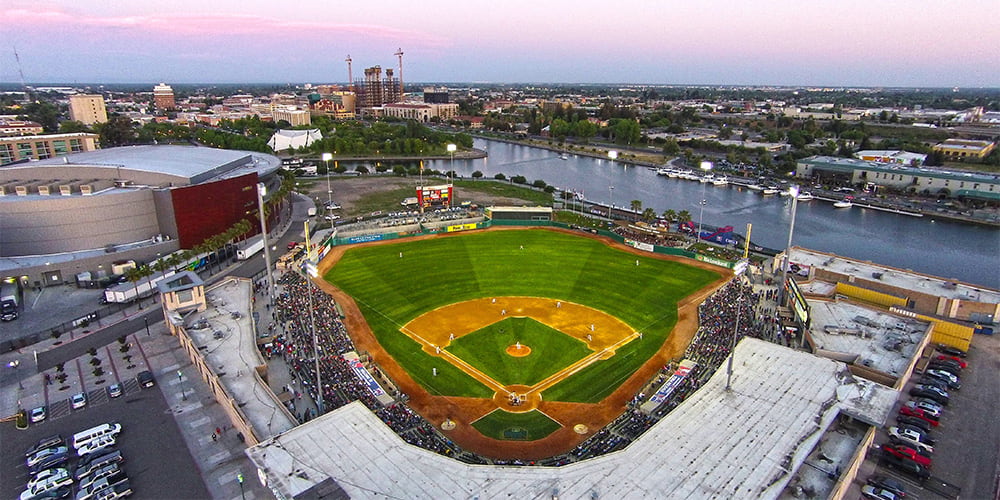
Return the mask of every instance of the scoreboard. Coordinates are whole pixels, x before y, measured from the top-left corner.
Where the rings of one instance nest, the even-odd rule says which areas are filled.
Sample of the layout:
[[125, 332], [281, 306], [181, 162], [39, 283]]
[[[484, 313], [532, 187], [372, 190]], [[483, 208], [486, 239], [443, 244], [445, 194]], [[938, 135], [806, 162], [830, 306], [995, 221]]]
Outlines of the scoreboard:
[[420, 186], [416, 187], [417, 203], [420, 208], [430, 208], [443, 206], [450, 208], [453, 197], [453, 185], [447, 184], [448, 185], [425, 186]]

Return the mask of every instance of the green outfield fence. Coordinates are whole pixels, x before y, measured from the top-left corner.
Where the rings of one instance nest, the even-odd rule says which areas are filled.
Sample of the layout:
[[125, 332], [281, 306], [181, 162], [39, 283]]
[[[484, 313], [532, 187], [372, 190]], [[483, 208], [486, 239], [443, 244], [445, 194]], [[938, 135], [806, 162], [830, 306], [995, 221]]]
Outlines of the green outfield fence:
[[332, 237], [323, 244], [335, 245], [345, 245], [375, 241], [384, 241], [423, 235], [458, 232], [479, 229], [484, 229], [493, 226], [550, 227], [556, 227], [565, 229], [578, 230], [607, 237], [619, 243], [659, 254], [679, 256], [701, 261], [715, 265], [732, 269], [736, 262], [734, 262], [673, 247], [667, 247], [636, 242], [627, 239], [616, 233], [603, 229], [583, 228], [560, 222], [545, 220], [485, 220], [480, 222], [430, 228], [421, 225], [421, 230], [402, 233], [396, 232], [376, 233], [345, 237]]

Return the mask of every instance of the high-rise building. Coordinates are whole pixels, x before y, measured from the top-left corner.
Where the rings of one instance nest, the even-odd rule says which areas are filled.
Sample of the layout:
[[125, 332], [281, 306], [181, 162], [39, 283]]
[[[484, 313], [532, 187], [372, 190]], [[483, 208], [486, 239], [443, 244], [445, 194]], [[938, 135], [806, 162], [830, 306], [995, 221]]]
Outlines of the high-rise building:
[[158, 111], [163, 111], [172, 110], [176, 108], [173, 90], [170, 86], [164, 83], [161, 83], [153, 88], [154, 105]]
[[424, 102], [430, 104], [446, 104], [450, 102], [448, 89], [444, 87], [439, 88], [431, 87], [427, 87], [423, 89], [423, 94]]
[[402, 96], [399, 91], [399, 82], [392, 69], [386, 69], [384, 80], [382, 76], [382, 69], [379, 65], [364, 69], [364, 79], [357, 81], [355, 86], [357, 94], [357, 107], [362, 109], [380, 107], [388, 103], [402, 102]]
[[70, 119], [81, 122], [86, 125], [93, 125], [99, 123], [104, 123], [108, 121], [106, 106], [102, 95], [88, 94], [78, 94], [69, 96], [69, 103]]

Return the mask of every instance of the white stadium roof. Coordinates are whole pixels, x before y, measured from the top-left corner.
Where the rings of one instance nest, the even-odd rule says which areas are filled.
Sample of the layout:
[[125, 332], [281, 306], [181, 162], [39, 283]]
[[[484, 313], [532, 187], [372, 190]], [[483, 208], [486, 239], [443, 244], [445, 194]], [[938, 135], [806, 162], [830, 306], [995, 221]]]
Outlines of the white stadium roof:
[[777, 498], [840, 411], [867, 421], [884, 422], [896, 397], [896, 391], [851, 376], [844, 364], [747, 337], [737, 346], [732, 391], [725, 391], [725, 368], [719, 370], [704, 386], [624, 450], [560, 467], [469, 465], [405, 443], [359, 402], [352, 403], [250, 448], [246, 451], [278, 498], [311, 498], [335, 482], [352, 498], [584, 498]]

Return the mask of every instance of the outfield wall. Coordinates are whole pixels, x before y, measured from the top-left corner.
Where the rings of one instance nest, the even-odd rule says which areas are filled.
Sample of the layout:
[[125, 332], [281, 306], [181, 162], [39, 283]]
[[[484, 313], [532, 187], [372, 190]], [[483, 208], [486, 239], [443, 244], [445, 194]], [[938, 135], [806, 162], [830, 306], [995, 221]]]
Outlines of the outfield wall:
[[485, 220], [477, 218], [454, 221], [446, 221], [431, 223], [424, 223], [398, 228], [393, 228], [394, 232], [380, 232], [376, 230], [365, 230], [331, 237], [323, 243], [331, 246], [390, 240], [409, 237], [489, 228], [493, 226], [550, 227], [573, 230], [580, 230], [609, 238], [619, 243], [652, 253], [684, 257], [731, 269], [736, 263], [715, 257], [702, 255], [683, 249], [649, 244], [628, 239], [616, 233], [603, 229], [589, 229], [554, 221], [508, 220]]

